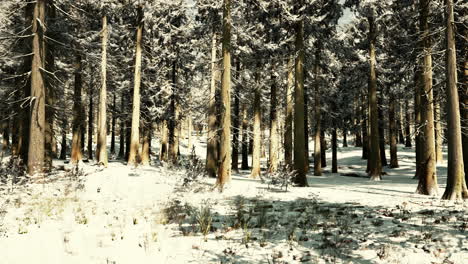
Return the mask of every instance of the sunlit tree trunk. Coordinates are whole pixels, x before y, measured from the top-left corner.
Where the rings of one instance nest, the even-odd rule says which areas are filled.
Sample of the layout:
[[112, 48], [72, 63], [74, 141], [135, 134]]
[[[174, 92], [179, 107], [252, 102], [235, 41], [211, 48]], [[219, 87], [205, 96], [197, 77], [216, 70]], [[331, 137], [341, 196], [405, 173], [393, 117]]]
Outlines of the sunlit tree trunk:
[[434, 109], [435, 129], [435, 142], [436, 158], [436, 162], [439, 163], [443, 161], [443, 157], [442, 148], [443, 141], [442, 134], [443, 132], [441, 124], [441, 111], [439, 95], [436, 90], [434, 105]]
[[216, 184], [221, 192], [226, 183], [230, 181], [231, 175], [231, 151], [230, 147], [231, 133], [231, 100], [230, 96], [231, 86], [231, 10], [230, 4], [231, 0], [224, 0], [223, 13], [223, 38], [222, 42], [223, 62], [222, 82], [221, 89], [221, 101], [224, 108], [221, 112], [221, 116], [220, 123], [221, 131], [219, 153], [219, 162], [217, 182]]
[[446, 83], [448, 108], [448, 163], [447, 184], [442, 199], [455, 200], [468, 199], [468, 191], [464, 175], [464, 168], [462, 148], [461, 128], [459, 102], [457, 86], [456, 52], [455, 44], [454, 26], [453, 0], [445, 0], [446, 10]]
[[253, 117], [253, 146], [252, 161], [252, 165], [250, 177], [252, 178], [256, 178], [260, 176], [261, 168], [260, 169], [261, 147], [261, 139], [262, 135], [261, 126], [261, 105], [260, 74], [260, 67], [257, 67], [256, 80], [256, 85], [259, 86], [254, 88]]
[[141, 78], [142, 56], [142, 49], [143, 27], [143, 13], [142, 6], [138, 6], [138, 21], [136, 41], [135, 65], [134, 80], [133, 98], [132, 109], [132, 117], [130, 143], [130, 150], [127, 164], [130, 166], [137, 166], [139, 162], [140, 134], [140, 94]]
[[107, 83], [106, 85], [107, 77], [107, 45], [108, 37], [107, 16], [103, 16], [102, 21], [102, 28], [101, 35], [102, 39], [101, 70], [101, 87], [99, 97], [98, 127], [97, 139], [96, 156], [98, 164], [102, 165], [106, 167], [108, 163], [107, 148], [107, 129], [106, 125], [107, 91]]
[[45, 66], [45, 46], [44, 33], [46, 5], [46, 0], [37, 0], [34, 9], [34, 13], [32, 23], [32, 33], [34, 34], [32, 42], [32, 48], [33, 54], [31, 73], [31, 96], [32, 100], [30, 104], [31, 112], [29, 139], [28, 158], [27, 166], [29, 175], [33, 175], [38, 173], [42, 173], [44, 168], [45, 148], [45, 127], [46, 123], [45, 116], [45, 87], [44, 78], [42, 70]]
[[418, 194], [431, 195], [438, 195], [438, 188], [436, 172], [434, 127], [432, 77], [432, 62], [430, 32], [428, 20], [429, 12], [429, 5], [431, 0], [420, 0], [420, 29], [423, 35], [421, 41], [423, 53], [421, 87], [421, 104], [420, 113], [421, 111], [422, 132], [420, 166], [419, 183], [416, 191]]

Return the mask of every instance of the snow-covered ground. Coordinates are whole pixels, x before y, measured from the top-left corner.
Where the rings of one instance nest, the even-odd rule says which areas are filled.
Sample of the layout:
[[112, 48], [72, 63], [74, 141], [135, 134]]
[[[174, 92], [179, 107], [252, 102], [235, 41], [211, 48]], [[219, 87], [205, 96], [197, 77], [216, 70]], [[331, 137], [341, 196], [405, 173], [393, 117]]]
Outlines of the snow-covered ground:
[[[187, 171], [156, 162], [147, 167], [132, 168], [113, 160], [105, 170], [90, 163], [81, 165], [82, 171], [78, 173], [59, 170], [53, 172], [48, 183], [13, 186], [0, 184], [0, 264], [31, 263], [259, 263], [452, 263], [468, 264], [468, 204], [442, 201], [439, 197], [428, 197], [414, 194], [418, 182], [412, 179], [414, 172], [414, 150], [401, 148], [399, 154], [400, 169], [384, 169], [387, 173], [380, 182], [372, 182], [365, 178], [349, 177], [330, 173], [327, 166], [322, 177], [309, 176], [309, 188], [289, 187], [286, 192], [249, 178], [249, 171], [234, 173], [231, 182], [223, 193], [213, 190], [215, 180], [204, 178], [189, 188], [180, 186]], [[361, 159], [360, 148], [339, 148], [339, 173], [361, 172], [365, 171], [365, 161]], [[440, 196], [445, 186], [446, 162], [438, 165]], [[203, 157], [206, 151], [203, 140], [196, 142], [196, 154]], [[56, 167], [70, 169], [70, 165], [56, 161]], [[201, 231], [205, 225], [208, 231], [205, 237]], [[189, 152], [183, 147], [182, 154]]]

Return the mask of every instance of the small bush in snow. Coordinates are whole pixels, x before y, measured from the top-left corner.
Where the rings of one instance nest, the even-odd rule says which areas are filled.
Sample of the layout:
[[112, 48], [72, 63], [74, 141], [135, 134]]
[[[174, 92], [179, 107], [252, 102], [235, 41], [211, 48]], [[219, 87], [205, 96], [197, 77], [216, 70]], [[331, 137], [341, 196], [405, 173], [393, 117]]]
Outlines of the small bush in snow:
[[199, 210], [196, 211], [195, 216], [197, 223], [198, 223], [200, 232], [203, 234], [205, 241], [207, 241], [206, 237], [208, 234], [211, 228], [213, 217], [212, 218], [211, 203], [208, 201], [203, 201], [199, 209]]
[[268, 173], [263, 177], [262, 178], [262, 182], [268, 185], [269, 190], [271, 185], [282, 190], [288, 191], [288, 186], [292, 184], [292, 180], [296, 175], [296, 171], [291, 168], [291, 166], [287, 165], [281, 163], [279, 166], [277, 171]]
[[194, 190], [198, 185], [199, 187], [200, 180], [206, 176], [205, 167], [205, 165], [195, 153], [193, 150], [188, 161], [184, 162], [183, 163], [184, 166], [186, 171], [183, 177], [183, 180], [182, 187], [187, 190]]

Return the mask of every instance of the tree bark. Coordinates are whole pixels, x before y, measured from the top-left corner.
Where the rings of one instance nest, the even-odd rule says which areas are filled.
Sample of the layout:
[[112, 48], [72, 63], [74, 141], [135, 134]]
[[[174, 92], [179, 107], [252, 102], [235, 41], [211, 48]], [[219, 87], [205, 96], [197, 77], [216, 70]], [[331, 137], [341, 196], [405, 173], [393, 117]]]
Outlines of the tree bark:
[[241, 169], [244, 170], [248, 170], [249, 168], [248, 161], [249, 149], [248, 151], [249, 137], [249, 126], [247, 118], [247, 105], [244, 103], [242, 107], [242, 160]]
[[321, 116], [320, 93], [321, 93], [320, 88], [320, 81], [319, 77], [320, 71], [320, 47], [316, 47], [315, 59], [314, 72], [315, 77], [314, 86], [315, 103], [314, 107], [315, 119], [314, 150], [314, 176], [322, 176], [321, 147]]
[[448, 112], [448, 164], [447, 183], [445, 191], [442, 197], [443, 199], [456, 200], [468, 199], [468, 190], [464, 175], [464, 168], [462, 148], [461, 128], [460, 117], [459, 100], [457, 86], [456, 51], [455, 44], [453, 4], [453, 0], [445, 0], [446, 10], [446, 43], [447, 47], [446, 52], [446, 84], [448, 104], [447, 108]]
[[83, 115], [82, 98], [82, 58], [78, 51], [76, 51], [75, 62], [75, 71], [74, 76], [75, 80], [74, 87], [73, 113], [72, 138], [72, 143], [71, 156], [70, 160], [72, 164], [78, 164], [82, 159], [81, 142], [83, 139], [81, 138], [82, 134], [82, 124], [83, 120], [82, 113]]
[[113, 157], [115, 155], [116, 135], [116, 121], [117, 117], [116, 102], [116, 90], [114, 87], [113, 96], [112, 111], [111, 116], [112, 114], [111, 129], [111, 143], [110, 152]]
[[362, 159], [366, 159], [367, 161], [369, 154], [369, 146], [368, 129], [367, 106], [365, 94], [362, 90], [361, 92], [361, 103], [362, 101], [361, 110], [361, 128], [363, 141], [362, 150]]
[[68, 159], [67, 158], [67, 138], [68, 126], [67, 119], [64, 119], [63, 124], [62, 130], [62, 134], [61, 149], [59, 159], [64, 160]]
[[381, 161], [382, 166], [388, 166], [385, 149], [385, 134], [384, 119], [382, 107], [383, 105], [382, 100], [383, 94], [378, 100], [378, 119], [379, 139], [379, 146]]
[[411, 126], [410, 128], [411, 120], [411, 115], [409, 109], [409, 103], [407, 97], [405, 100], [405, 147], [409, 148], [412, 147], [411, 132]]
[[422, 71], [421, 110], [421, 122], [423, 123], [422, 132], [424, 136], [421, 141], [420, 173], [418, 186], [416, 191], [418, 194], [431, 195], [438, 195], [438, 188], [435, 163], [435, 148], [433, 104], [432, 77], [432, 66], [431, 43], [429, 35], [430, 33], [428, 20], [430, 0], [420, 0], [420, 29], [423, 35], [422, 40], [423, 59], [421, 73]]
[[210, 177], [216, 177], [218, 155], [217, 148], [217, 128], [216, 105], [216, 84], [219, 74], [217, 63], [217, 38], [216, 34], [215, 29], [213, 29], [212, 42], [211, 65], [211, 78], [210, 93], [208, 111], [208, 127], [207, 144], [206, 167], [207, 172]]
[[326, 155], [327, 145], [327, 144], [325, 136], [325, 131], [323, 130], [321, 130], [320, 140], [321, 154], [321, 164], [322, 168], [327, 167]]
[[240, 60], [238, 59], [236, 64], [237, 66], [237, 70], [236, 68], [237, 74], [236, 73], [237, 79], [237, 83], [235, 86], [234, 107], [233, 122], [233, 129], [232, 135], [233, 133], [232, 150], [232, 170], [236, 172], [238, 172], [239, 168], [238, 169], [239, 146], [240, 124], [240, 76]]
[[439, 94], [436, 90], [435, 96], [434, 107], [435, 128], [435, 142], [436, 158], [436, 162], [440, 164], [443, 160], [443, 154], [442, 150], [443, 146], [442, 147], [443, 141], [442, 135], [443, 131], [441, 125], [441, 110], [440, 103]]
[[179, 121], [177, 101], [176, 96], [178, 88], [177, 85], [177, 69], [176, 60], [172, 64], [172, 83], [173, 87], [170, 102], [170, 119], [168, 123], [168, 136], [169, 136], [168, 140], [169, 146], [168, 153], [169, 161], [174, 164], [177, 164], [178, 156], [178, 130], [177, 126]]
[[344, 149], [346, 147], [348, 147], [347, 138], [347, 132], [348, 132], [346, 128], [343, 128], [343, 145]]
[[89, 101], [88, 110], [88, 140], [87, 144], [88, 154], [88, 158], [89, 160], [93, 160], [93, 132], [94, 130], [93, 119], [94, 103], [93, 105], [94, 89], [94, 85], [93, 78], [92, 76], [89, 85], [89, 90], [88, 97]]
[[337, 155], [337, 131], [336, 127], [333, 128], [332, 137], [332, 173], [338, 173]]
[[140, 132], [139, 134], [140, 126], [140, 94], [141, 78], [142, 56], [142, 49], [143, 27], [144, 26], [143, 19], [143, 11], [142, 6], [138, 6], [138, 24], [137, 28], [135, 62], [134, 83], [133, 96], [132, 113], [132, 117], [130, 143], [130, 149], [127, 166], [138, 166], [140, 159], [139, 155], [140, 141]]
[[144, 125], [143, 127], [142, 144], [142, 149], [140, 157], [141, 157], [141, 165], [146, 166], [150, 165], [150, 145], [152, 129], [151, 123], [147, 120]]
[[[305, 129], [304, 125], [305, 123], [305, 115], [304, 111], [305, 107], [304, 100], [305, 93], [304, 92], [304, 62], [305, 58], [304, 41], [304, 22], [302, 18], [296, 25], [296, 53], [297, 55], [295, 63], [295, 84], [294, 103], [295, 101], [294, 110], [294, 166], [297, 175], [294, 180], [296, 184], [302, 187], [308, 186], [306, 174], [307, 172], [306, 149], [305, 145], [307, 141], [304, 133]], [[303, 1], [299, 1], [299, 5], [302, 7]]]
[[378, 111], [377, 88], [377, 84], [375, 68], [376, 60], [375, 45], [376, 37], [375, 26], [373, 17], [368, 17], [369, 27], [369, 50], [370, 62], [369, 89], [369, 110], [370, 132], [370, 141], [369, 174], [371, 180], [376, 181], [381, 180], [382, 168], [380, 151], [379, 144], [379, 136]]
[[45, 148], [45, 127], [46, 123], [45, 116], [45, 90], [44, 77], [42, 71], [45, 67], [45, 47], [44, 32], [46, 5], [46, 0], [37, 0], [34, 9], [34, 13], [32, 23], [32, 32], [34, 35], [32, 42], [32, 47], [33, 55], [31, 71], [31, 96], [32, 100], [30, 104], [31, 112], [29, 139], [28, 158], [27, 166], [29, 175], [33, 175], [38, 173], [42, 173], [44, 168]]
[[294, 59], [291, 55], [288, 60], [287, 70], [288, 70], [287, 82], [287, 86], [285, 100], [285, 109], [284, 140], [285, 163], [291, 170], [293, 163], [292, 164], [293, 157], [293, 107], [294, 101], [293, 103], [294, 85]]
[[107, 83], [106, 85], [107, 77], [107, 45], [108, 37], [107, 16], [103, 16], [102, 21], [102, 29], [101, 33], [102, 41], [101, 74], [101, 86], [99, 98], [98, 128], [97, 144], [96, 151], [96, 156], [98, 164], [102, 165], [106, 168], [108, 164], [107, 147], [107, 129], [106, 125], [107, 91]]
[[119, 140], [120, 144], [119, 149], [118, 158], [123, 159], [125, 155], [125, 121], [124, 117], [125, 107], [125, 99], [124, 92], [122, 92], [121, 95], [121, 101], [119, 119], [119, 124], [120, 128], [119, 133]]
[[275, 74], [275, 69], [273, 66], [271, 77], [270, 103], [270, 131], [269, 138], [270, 136], [269, 142], [270, 140], [269, 149], [269, 172], [272, 173], [276, 172], [278, 168], [279, 145], [278, 130], [278, 120], [277, 103], [278, 105], [277, 98], [277, 82]]
[[231, 172], [230, 168], [231, 164], [231, 151], [230, 147], [231, 129], [231, 97], [230, 99], [231, 84], [231, 9], [230, 5], [232, 0], [224, 0], [223, 13], [223, 38], [222, 42], [223, 62], [223, 67], [221, 91], [221, 101], [224, 108], [221, 112], [221, 117], [220, 121], [221, 130], [219, 154], [219, 162], [217, 182], [216, 184], [219, 188], [221, 192], [225, 184], [230, 181], [231, 176]]
[[253, 113], [254, 117], [253, 122], [253, 146], [252, 161], [252, 165], [250, 177], [255, 179], [259, 177], [261, 170], [260, 166], [261, 152], [261, 139], [262, 135], [261, 126], [261, 106], [260, 71], [260, 63], [258, 64], [256, 75], [256, 83], [257, 87], [254, 88], [254, 92]]
[[397, 168], [399, 167], [397, 155], [397, 137], [398, 131], [395, 117], [396, 107], [396, 99], [392, 95], [390, 99], [389, 116], [389, 120], [390, 142], [390, 167], [393, 168]]
[[161, 125], [161, 141], [160, 160], [163, 161], [167, 161], [168, 159], [168, 135], [167, 120], [163, 120], [162, 124]]

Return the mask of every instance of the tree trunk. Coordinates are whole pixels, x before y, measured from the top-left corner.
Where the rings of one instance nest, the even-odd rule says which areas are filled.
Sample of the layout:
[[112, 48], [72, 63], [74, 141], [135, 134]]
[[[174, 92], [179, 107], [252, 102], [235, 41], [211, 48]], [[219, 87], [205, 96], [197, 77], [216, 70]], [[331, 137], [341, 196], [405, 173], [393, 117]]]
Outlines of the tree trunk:
[[287, 82], [287, 86], [285, 100], [285, 109], [284, 140], [285, 163], [291, 170], [293, 165], [292, 161], [293, 157], [293, 107], [294, 101], [293, 103], [294, 83], [294, 59], [291, 55], [288, 60], [288, 64], [287, 67], [288, 71]]
[[343, 145], [344, 149], [346, 147], [348, 147], [347, 138], [347, 132], [348, 132], [346, 128], [343, 128]]
[[111, 145], [110, 149], [111, 155], [115, 156], [116, 134], [116, 120], [117, 116], [116, 105], [116, 90], [114, 87], [113, 95], [112, 112], [111, 133]]
[[445, 191], [442, 197], [443, 199], [456, 200], [468, 199], [468, 191], [464, 175], [464, 168], [462, 148], [461, 128], [459, 102], [457, 87], [456, 53], [454, 31], [453, 0], [445, 0], [446, 8], [446, 41], [447, 45], [446, 54], [446, 81], [448, 108], [448, 164], [447, 183]]
[[67, 136], [68, 126], [67, 119], [64, 119], [62, 130], [62, 134], [61, 149], [59, 159], [64, 160], [68, 159], [67, 158]]
[[260, 71], [260, 62], [257, 68], [256, 79], [256, 83], [257, 87], [254, 88], [254, 92], [253, 113], [254, 117], [253, 122], [253, 142], [252, 165], [250, 178], [259, 178], [261, 170], [260, 168], [261, 150], [261, 139], [262, 135], [261, 126], [261, 106]]
[[315, 58], [314, 73], [315, 77], [314, 86], [315, 103], [314, 108], [315, 117], [314, 150], [314, 176], [322, 176], [321, 147], [321, 116], [320, 93], [321, 93], [320, 88], [320, 81], [319, 77], [320, 71], [320, 47], [316, 48]]
[[244, 102], [242, 109], [242, 160], [241, 169], [244, 170], [248, 170], [249, 168], [248, 161], [249, 149], [248, 151], [249, 137], [249, 126], [247, 118], [247, 106]]
[[170, 102], [170, 119], [168, 124], [169, 146], [169, 153], [168, 151], [169, 161], [174, 164], [177, 164], [178, 156], [178, 133], [177, 128], [179, 120], [178, 119], [176, 96], [178, 88], [177, 85], [177, 66], [175, 60], [172, 64], [172, 83], [173, 87]]
[[130, 151], [127, 166], [137, 166], [140, 160], [139, 154], [140, 142], [140, 132], [139, 134], [140, 126], [140, 94], [141, 78], [142, 56], [142, 48], [143, 26], [144, 26], [143, 19], [143, 13], [142, 6], [138, 6], [138, 23], [136, 40], [136, 44], [134, 82], [133, 96], [132, 111], [132, 117], [130, 143]]
[[81, 142], [83, 139], [81, 138], [82, 134], [82, 124], [83, 120], [82, 113], [83, 115], [82, 98], [82, 58], [78, 51], [76, 51], [75, 72], [74, 94], [73, 107], [73, 114], [72, 137], [72, 143], [71, 156], [70, 160], [72, 164], [78, 164], [82, 159]]
[[432, 66], [431, 43], [429, 35], [430, 33], [428, 20], [430, 0], [420, 0], [420, 29], [423, 35], [422, 42], [421, 41], [423, 52], [422, 78], [421, 103], [421, 121], [424, 125], [422, 129], [423, 136], [421, 142], [420, 170], [418, 187], [416, 191], [418, 194], [431, 195], [438, 195], [438, 188], [436, 172], [435, 151], [434, 122], [432, 79]]
[[34, 10], [34, 16], [32, 22], [32, 31], [34, 35], [32, 43], [32, 48], [33, 54], [31, 73], [31, 96], [32, 100], [30, 104], [31, 110], [31, 114], [29, 140], [28, 160], [27, 164], [29, 175], [33, 175], [38, 173], [42, 173], [44, 168], [45, 148], [45, 127], [46, 123], [45, 116], [45, 90], [44, 77], [42, 71], [45, 66], [45, 46], [44, 33], [46, 5], [46, 0], [37, 0]]
[[396, 100], [393, 96], [390, 99], [389, 116], [389, 120], [390, 142], [390, 167], [393, 168], [397, 168], [399, 167], [397, 155], [397, 136], [398, 130], [396, 124], [395, 116], [396, 108]]
[[434, 104], [434, 108], [435, 128], [435, 142], [436, 158], [436, 162], [440, 164], [443, 160], [442, 145], [443, 143], [441, 121], [441, 112], [440, 101], [439, 96], [437, 91], [436, 91]]
[[405, 144], [404, 128], [403, 127], [404, 121], [403, 110], [403, 106], [401, 100], [401, 98], [398, 103], [398, 116], [397, 123], [398, 139], [398, 143], [401, 144]]
[[411, 132], [411, 126], [410, 128], [411, 121], [411, 117], [409, 109], [409, 103], [407, 97], [405, 100], [405, 147], [409, 148], [412, 147]]
[[382, 168], [379, 144], [379, 130], [377, 90], [377, 84], [375, 68], [376, 60], [375, 46], [376, 36], [374, 21], [374, 17], [369, 17], [368, 20], [370, 28], [369, 29], [369, 47], [370, 65], [369, 88], [368, 95], [369, 93], [369, 110], [370, 132], [369, 175], [371, 180], [376, 181], [381, 180]]
[[217, 63], [217, 39], [215, 29], [213, 29], [212, 42], [211, 67], [211, 80], [209, 101], [208, 112], [208, 126], [207, 145], [206, 166], [206, 170], [210, 178], [211, 177], [216, 177], [218, 155], [217, 148], [217, 133], [216, 100], [216, 82], [219, 77], [219, 73]]
[[88, 95], [89, 99], [88, 118], [88, 140], [87, 144], [88, 154], [88, 158], [89, 160], [93, 160], [93, 133], [94, 129], [93, 120], [93, 112], [94, 108], [93, 101], [94, 94], [93, 96], [94, 88], [93, 77], [91, 77], [91, 80], [89, 84], [89, 91]]
[[223, 21], [223, 38], [222, 42], [223, 62], [223, 67], [221, 91], [221, 101], [224, 108], [221, 112], [220, 126], [221, 130], [219, 154], [219, 164], [217, 182], [216, 184], [221, 192], [226, 183], [230, 181], [231, 173], [230, 169], [231, 163], [231, 151], [230, 147], [231, 129], [231, 100], [230, 96], [231, 86], [231, 19], [230, 4], [231, 0], [224, 0]]
[[332, 173], [338, 173], [337, 155], [337, 131], [336, 127], [333, 128], [332, 137]]
[[125, 121], [124, 117], [125, 107], [125, 99], [124, 92], [122, 92], [121, 95], [121, 102], [119, 118], [119, 124], [120, 128], [119, 135], [119, 142], [120, 142], [118, 158], [123, 159], [125, 155]]
[[277, 82], [275, 74], [275, 68], [273, 67], [271, 76], [271, 80], [270, 103], [270, 133], [269, 138], [270, 136], [269, 153], [269, 172], [272, 173], [276, 172], [278, 168], [279, 145], [278, 130], [278, 120], [277, 103], [278, 105], [277, 98]]
[[238, 58], [237, 63], [237, 85], [235, 85], [234, 107], [233, 122], [233, 133], [232, 131], [233, 136], [232, 147], [232, 170], [236, 172], [238, 172], [239, 168], [238, 167], [239, 145], [240, 125], [240, 87], [240, 61]]
[[140, 157], [141, 157], [141, 164], [144, 166], [148, 166], [150, 163], [150, 145], [152, 129], [151, 123], [147, 121], [144, 125], [143, 128], [143, 133], [142, 138], [143, 140], [142, 145], [142, 149]]
[[[307, 144], [307, 140], [305, 136], [305, 115], [304, 111], [305, 107], [304, 98], [305, 95], [304, 90], [304, 62], [305, 58], [304, 35], [304, 21], [301, 19], [296, 26], [296, 53], [297, 55], [295, 63], [295, 82], [294, 103], [295, 101], [294, 110], [294, 167], [297, 174], [294, 180], [296, 184], [302, 187], [308, 186], [306, 174], [307, 172], [307, 162], [305, 158], [307, 154], [305, 145]], [[298, 3], [302, 6], [303, 0]]]
[[97, 139], [96, 156], [98, 164], [102, 165], [106, 168], [108, 164], [107, 149], [107, 129], [106, 125], [107, 89], [107, 46], [108, 33], [107, 22], [107, 16], [103, 16], [102, 21], [102, 29], [101, 33], [102, 41], [101, 76], [101, 86], [99, 98], [98, 128]]
[[168, 159], [168, 135], [167, 120], [163, 120], [162, 124], [161, 125], [161, 141], [160, 160], [163, 161], [167, 161]]
[[327, 144], [325, 136], [325, 132], [323, 129], [321, 132], [320, 138], [321, 156], [321, 166], [322, 168], [327, 167], [326, 156]]
[[358, 95], [355, 95], [354, 100], [354, 104], [353, 102], [354, 108], [354, 128], [353, 128], [355, 132], [355, 139], [354, 144], [355, 142], [355, 147], [362, 147], [362, 140], [360, 122], [361, 122], [360, 107], [358, 100]]
[[381, 161], [382, 166], [388, 166], [385, 149], [385, 136], [384, 119], [382, 107], [383, 106], [382, 99], [383, 94], [378, 100], [378, 116], [379, 142], [379, 146]]
[[362, 159], [368, 159], [369, 151], [368, 125], [367, 110], [368, 109], [366, 101], [365, 93], [361, 90], [361, 103], [362, 101], [361, 110], [361, 128], [363, 140], [362, 151]]

